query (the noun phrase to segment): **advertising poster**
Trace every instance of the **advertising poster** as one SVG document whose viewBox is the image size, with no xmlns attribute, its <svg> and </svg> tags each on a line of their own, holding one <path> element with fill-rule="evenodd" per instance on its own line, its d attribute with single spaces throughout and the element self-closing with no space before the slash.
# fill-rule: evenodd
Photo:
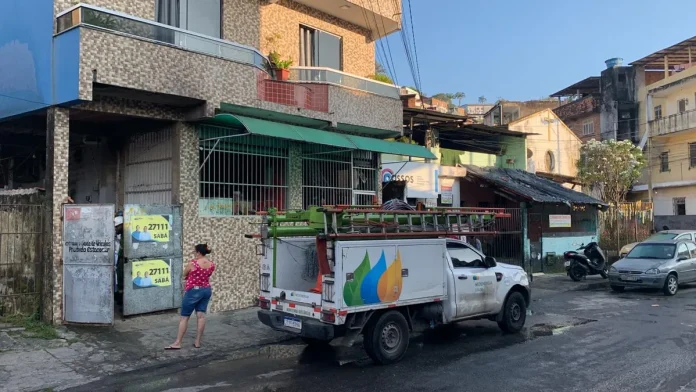
<svg viewBox="0 0 696 392">
<path fill-rule="evenodd" d="M 439 172 L 440 166 L 435 164 L 415 162 L 400 162 L 394 163 L 383 164 L 380 175 L 383 183 L 394 182 L 404 182 L 406 190 L 406 197 L 413 198 L 437 198 L 440 192 L 439 177 Z"/>
<path fill-rule="evenodd" d="M 170 235 L 172 228 L 172 215 L 142 215 L 140 216 L 134 216 L 131 218 L 129 228 L 133 243 L 161 242 L 166 243 L 170 241 Z"/>
<path fill-rule="evenodd" d="M 453 191 L 454 178 L 441 178 L 441 204 L 446 204 L 450 205 L 453 204 L 453 200 L 454 196 Z"/>
<path fill-rule="evenodd" d="M 156 287 L 163 287 L 171 285 L 171 266 L 169 261 L 158 259 L 150 260 L 136 261 L 132 262 L 132 283 L 134 289 L 140 289 Z"/>
</svg>

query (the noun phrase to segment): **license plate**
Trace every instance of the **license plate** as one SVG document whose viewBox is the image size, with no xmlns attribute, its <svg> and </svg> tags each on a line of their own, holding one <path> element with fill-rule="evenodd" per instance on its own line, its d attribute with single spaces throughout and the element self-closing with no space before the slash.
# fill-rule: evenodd
<svg viewBox="0 0 696 392">
<path fill-rule="evenodd" d="M 564 264 L 565 267 L 569 267 L 570 265 L 570 261 L 565 261 Z"/>
<path fill-rule="evenodd" d="M 300 319 L 289 317 L 284 317 L 284 325 L 291 328 L 298 329 L 302 330 L 302 323 Z"/>
<path fill-rule="evenodd" d="M 621 279 L 625 281 L 638 281 L 639 279 L 639 277 L 627 275 L 622 275 Z"/>
</svg>

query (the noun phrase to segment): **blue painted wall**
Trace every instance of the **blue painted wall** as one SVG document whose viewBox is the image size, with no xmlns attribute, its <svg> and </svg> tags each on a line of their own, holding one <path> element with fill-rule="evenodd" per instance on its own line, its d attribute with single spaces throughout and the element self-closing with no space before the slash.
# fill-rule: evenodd
<svg viewBox="0 0 696 392">
<path fill-rule="evenodd" d="M 79 85 L 78 81 L 79 65 L 79 28 L 57 36 L 54 47 L 53 28 L 54 21 L 53 10 L 53 0 L 0 0 L 0 119 L 38 110 L 57 104 L 69 103 L 77 100 Z"/>
<path fill-rule="evenodd" d="M 0 118 L 7 117 L 47 107 L 52 103 L 52 89 L 51 76 L 52 60 L 53 0 L 0 0 Z"/>
<path fill-rule="evenodd" d="M 572 250 L 576 250 L 580 245 L 595 241 L 596 242 L 598 237 L 595 235 L 581 235 L 577 236 L 562 236 L 550 237 L 542 236 L 542 257 L 546 257 L 546 254 L 550 252 L 555 252 L 557 256 L 562 256 L 565 251 Z"/>
</svg>

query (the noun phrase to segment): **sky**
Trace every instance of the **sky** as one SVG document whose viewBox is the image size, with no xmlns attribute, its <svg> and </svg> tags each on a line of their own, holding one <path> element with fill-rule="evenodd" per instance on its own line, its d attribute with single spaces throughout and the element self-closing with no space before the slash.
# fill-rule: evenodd
<svg viewBox="0 0 696 392">
<path fill-rule="evenodd" d="M 696 35 L 696 25 L 693 18 L 696 13 L 696 0 L 672 0 L 663 4 L 653 0 L 591 0 L 577 1 L 555 0 L 411 0 L 418 61 L 423 93 L 430 96 L 440 92 L 464 92 L 466 96 L 461 103 L 477 103 L 480 96 L 485 96 L 490 104 L 499 98 L 510 100 L 527 100 L 545 97 L 589 76 L 598 76 L 605 67 L 604 60 L 620 56 L 626 64 Z M 393 59 L 397 82 L 401 85 L 414 85 L 406 57 L 401 35 L 397 32 L 376 44 L 378 59 Z M 407 13 L 408 0 L 401 1 Z"/>
</svg>

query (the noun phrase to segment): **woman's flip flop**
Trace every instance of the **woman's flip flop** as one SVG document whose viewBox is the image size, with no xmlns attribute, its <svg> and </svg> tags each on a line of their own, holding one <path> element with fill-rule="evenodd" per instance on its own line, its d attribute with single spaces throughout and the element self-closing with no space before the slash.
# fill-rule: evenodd
<svg viewBox="0 0 696 392">
<path fill-rule="evenodd" d="M 174 347 L 170 345 L 171 346 L 165 347 L 164 351 L 165 350 L 178 350 L 182 349 L 179 347 Z"/>
</svg>

